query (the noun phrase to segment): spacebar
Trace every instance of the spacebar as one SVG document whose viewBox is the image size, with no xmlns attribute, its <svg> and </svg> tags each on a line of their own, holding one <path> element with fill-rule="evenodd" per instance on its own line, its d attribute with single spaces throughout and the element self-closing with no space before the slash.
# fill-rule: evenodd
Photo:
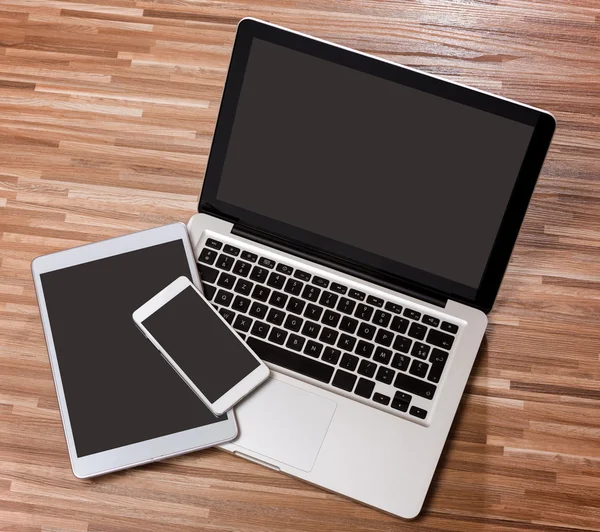
<svg viewBox="0 0 600 532">
<path fill-rule="evenodd" d="M 248 346 L 264 361 L 274 364 L 317 380 L 325 383 L 329 383 L 334 372 L 334 367 L 303 356 L 290 351 L 262 341 L 250 336 L 247 340 Z"/>
</svg>

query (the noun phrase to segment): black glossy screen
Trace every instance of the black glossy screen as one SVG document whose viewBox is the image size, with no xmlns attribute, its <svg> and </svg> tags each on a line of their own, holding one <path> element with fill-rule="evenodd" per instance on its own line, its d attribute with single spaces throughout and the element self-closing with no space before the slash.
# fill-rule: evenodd
<svg viewBox="0 0 600 532">
<path fill-rule="evenodd" d="M 279 45 L 255 38 L 252 42 L 217 193 L 218 200 L 446 279 L 474 289 L 478 289 L 535 127 Z"/>
<path fill-rule="evenodd" d="M 173 370 L 158 351 L 139 331 L 132 319 L 133 312 L 179 276 L 191 276 L 182 240 L 171 242 L 43 274 L 41 279 L 77 453 L 81 457 L 224 420 L 213 415 Z"/>
<path fill-rule="evenodd" d="M 260 365 L 259 362 L 216 313 L 190 286 L 189 286 L 143 321 L 144 326 L 163 348 L 184 373 L 197 387 L 212 404 Z"/>
</svg>

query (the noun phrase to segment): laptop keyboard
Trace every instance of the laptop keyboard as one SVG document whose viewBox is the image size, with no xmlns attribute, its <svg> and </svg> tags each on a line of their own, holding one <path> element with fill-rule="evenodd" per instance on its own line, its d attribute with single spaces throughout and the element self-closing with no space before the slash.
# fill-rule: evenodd
<svg viewBox="0 0 600 532">
<path fill-rule="evenodd" d="M 354 288 L 349 287 L 322 276 L 309 273 L 278 260 L 272 259 L 208 237 L 197 260 L 205 296 L 263 361 L 309 378 L 311 383 L 353 398 L 390 413 L 417 420 L 424 420 L 427 416 L 459 329 L 458 325 Z"/>
</svg>

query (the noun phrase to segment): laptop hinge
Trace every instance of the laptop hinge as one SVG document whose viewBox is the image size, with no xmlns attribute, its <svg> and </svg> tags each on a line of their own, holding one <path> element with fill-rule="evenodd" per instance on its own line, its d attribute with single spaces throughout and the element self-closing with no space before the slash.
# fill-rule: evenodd
<svg viewBox="0 0 600 532">
<path fill-rule="evenodd" d="M 364 267 L 351 262 L 276 236 L 243 226 L 239 224 L 233 224 L 232 234 L 281 250 L 300 257 L 360 278 L 364 280 L 421 300 L 440 307 L 444 309 L 449 299 L 440 295 L 433 291 L 409 282 L 405 282 L 383 272 Z"/>
</svg>

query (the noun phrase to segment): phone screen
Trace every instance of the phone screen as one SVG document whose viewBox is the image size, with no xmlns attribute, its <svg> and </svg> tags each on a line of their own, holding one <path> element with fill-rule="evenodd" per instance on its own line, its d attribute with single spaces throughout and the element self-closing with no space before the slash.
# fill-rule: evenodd
<svg viewBox="0 0 600 532">
<path fill-rule="evenodd" d="M 205 396 L 212 404 L 258 367 L 259 363 L 244 344 L 238 339 L 210 306 L 192 287 L 188 286 L 142 322 L 143 325 L 187 376 Z"/>
</svg>

